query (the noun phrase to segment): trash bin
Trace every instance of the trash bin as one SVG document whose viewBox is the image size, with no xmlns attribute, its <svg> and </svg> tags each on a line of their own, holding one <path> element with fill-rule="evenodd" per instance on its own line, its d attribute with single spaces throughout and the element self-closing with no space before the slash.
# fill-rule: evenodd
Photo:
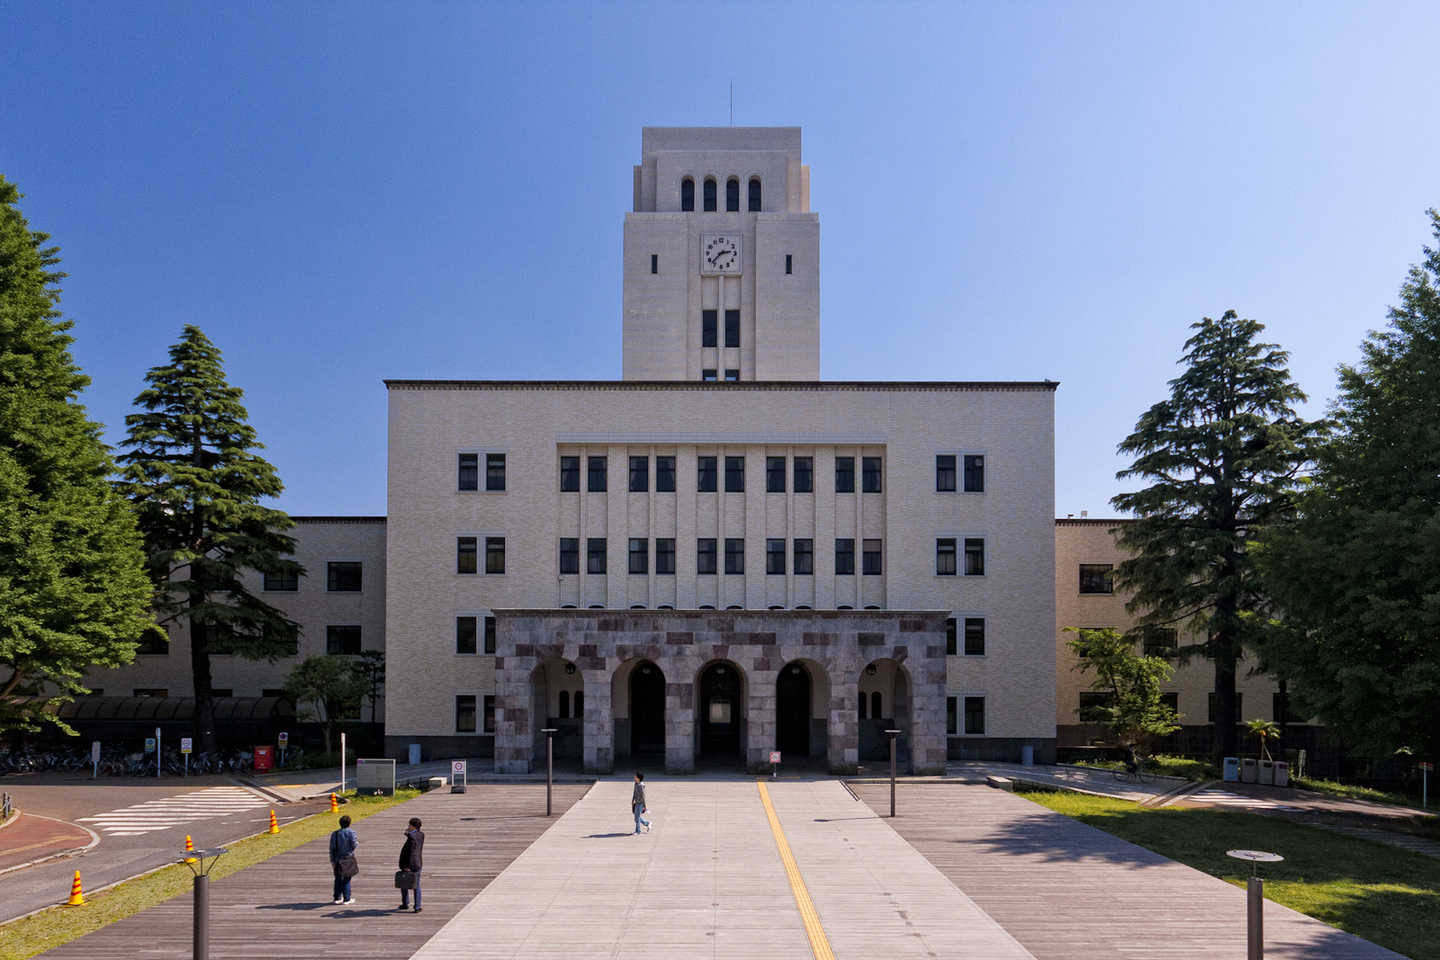
<svg viewBox="0 0 1440 960">
<path fill-rule="evenodd" d="M 1289 775 L 1289 762 L 1279 761 L 1274 763 L 1274 785 L 1280 787 L 1288 787 Z"/>
<path fill-rule="evenodd" d="M 1021 750 L 1021 765 L 1029 767 L 1034 765 L 1034 747 L 1031 745 L 1022 745 Z"/>
<path fill-rule="evenodd" d="M 1274 765 L 1273 761 L 1265 759 L 1260 759 L 1258 769 L 1258 778 L 1257 782 L 1262 785 L 1273 785 L 1274 781 Z"/>
<path fill-rule="evenodd" d="M 416 765 L 422 763 L 422 745 L 417 743 L 410 743 L 408 750 L 408 760 L 409 764 Z"/>
<path fill-rule="evenodd" d="M 1253 784 L 1257 782 L 1257 761 L 1253 758 L 1243 758 L 1241 766 L 1241 782 Z"/>
<path fill-rule="evenodd" d="M 1240 766 L 1239 759 L 1234 757 L 1226 757 L 1223 761 L 1223 780 L 1226 782 L 1239 782 L 1240 778 Z"/>
</svg>

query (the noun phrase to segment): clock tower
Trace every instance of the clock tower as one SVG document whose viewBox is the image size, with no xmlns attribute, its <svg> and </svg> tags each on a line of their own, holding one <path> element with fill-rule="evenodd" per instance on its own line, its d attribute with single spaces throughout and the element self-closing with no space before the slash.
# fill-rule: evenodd
<svg viewBox="0 0 1440 960">
<path fill-rule="evenodd" d="M 819 380 L 818 216 L 809 210 L 809 167 L 801 164 L 800 128 L 643 128 L 641 163 L 634 168 L 634 211 L 624 217 L 624 380 L 811 381 Z"/>
</svg>

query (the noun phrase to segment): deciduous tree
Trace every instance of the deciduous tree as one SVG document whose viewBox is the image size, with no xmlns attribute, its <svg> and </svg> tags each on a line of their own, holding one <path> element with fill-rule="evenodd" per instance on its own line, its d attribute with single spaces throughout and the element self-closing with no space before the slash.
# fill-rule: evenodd
<svg viewBox="0 0 1440 960">
<path fill-rule="evenodd" d="M 357 668 L 356 658 L 336 655 L 313 655 L 307 657 L 292 670 L 284 685 L 285 693 L 298 707 L 300 719 L 320 723 L 324 732 L 326 754 L 332 751 L 333 734 L 338 721 L 358 710 L 361 700 L 366 694 L 365 680 Z"/>
<path fill-rule="evenodd" d="M 1147 747 L 1153 738 L 1165 736 L 1177 729 L 1177 712 L 1162 701 L 1161 684 L 1173 674 L 1173 668 L 1164 658 L 1137 654 L 1133 637 L 1122 635 L 1114 629 L 1066 629 L 1078 635 L 1067 642 L 1080 658 L 1073 669 L 1096 675 L 1091 689 L 1105 695 L 1105 704 L 1078 709 L 1081 722 L 1107 725 L 1119 742 Z"/>
</svg>

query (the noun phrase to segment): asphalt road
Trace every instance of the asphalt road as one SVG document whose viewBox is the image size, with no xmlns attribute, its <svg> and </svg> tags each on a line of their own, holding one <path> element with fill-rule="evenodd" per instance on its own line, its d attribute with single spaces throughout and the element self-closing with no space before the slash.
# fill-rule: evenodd
<svg viewBox="0 0 1440 960">
<path fill-rule="evenodd" d="M 80 870 L 86 893 L 175 861 L 188 833 L 198 848 L 221 846 L 266 829 L 271 808 L 282 825 L 326 808 L 322 800 L 282 804 L 227 777 L 215 776 L 153 780 L 90 779 L 70 772 L 0 777 L 0 789 L 11 794 L 19 810 L 82 826 L 100 837 L 100 842 L 86 852 L 0 874 L 4 895 L 0 900 L 0 923 L 67 899 L 75 870 Z M 13 845 L 26 827 L 24 818 L 4 830 L 2 840 Z"/>
</svg>

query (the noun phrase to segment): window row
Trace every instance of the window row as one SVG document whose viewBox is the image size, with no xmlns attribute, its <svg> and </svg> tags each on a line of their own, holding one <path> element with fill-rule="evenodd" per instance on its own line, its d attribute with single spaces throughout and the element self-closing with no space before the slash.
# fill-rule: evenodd
<svg viewBox="0 0 1440 960">
<path fill-rule="evenodd" d="M 459 453 L 458 458 L 458 490 L 463 491 L 476 491 L 480 489 L 480 453 Z M 502 453 L 485 453 L 484 457 L 485 471 L 485 491 L 506 491 L 506 455 Z"/>
<path fill-rule="evenodd" d="M 722 541 L 724 573 L 728 575 L 745 575 L 745 546 L 742 538 L 697 538 L 696 573 L 702 575 L 716 575 L 719 571 Z M 788 558 L 793 574 L 804 576 L 814 574 L 814 539 L 805 538 L 792 540 L 787 559 L 787 541 L 783 539 L 766 539 L 766 574 L 785 575 Z M 585 569 L 587 574 L 602 575 L 608 572 L 608 542 L 606 538 L 585 538 Z M 631 538 L 628 542 L 627 573 L 643 575 L 650 572 L 652 542 L 644 538 Z M 676 571 L 676 540 L 672 538 L 655 538 L 653 542 L 654 572 L 658 575 L 674 575 Z M 559 538 L 559 573 L 563 575 L 580 573 L 581 538 Z M 878 539 L 863 539 L 861 543 L 861 571 L 863 575 L 882 575 L 883 543 Z M 855 539 L 835 539 L 835 575 L 855 575 Z"/>
<path fill-rule="evenodd" d="M 1171 659 L 1178 659 L 1178 631 L 1173 628 L 1148 626 L 1136 628 L 1125 635 L 1133 641 L 1138 637 L 1140 641 L 1143 655 Z M 1080 627 L 1084 630 L 1095 630 L 1112 629 L 1106 627 Z"/>
<path fill-rule="evenodd" d="M 703 212 L 718 212 L 718 181 L 713 177 L 706 177 L 702 184 L 702 194 Z M 680 187 L 681 207 L 682 212 L 695 212 L 695 179 L 687 176 L 682 179 Z M 726 180 L 726 212 L 740 212 L 740 180 L 736 177 L 731 177 Z M 762 212 L 762 191 L 761 182 L 758 177 L 751 177 L 748 183 L 748 212 Z"/>
<path fill-rule="evenodd" d="M 702 314 L 702 348 L 718 348 L 718 309 L 703 309 Z M 740 310 L 727 308 L 724 312 L 724 347 L 729 348 L 740 348 Z"/>
<path fill-rule="evenodd" d="M 745 492 L 745 456 L 716 457 L 700 455 L 697 459 L 697 492 L 719 492 L 723 466 L 724 492 Z M 791 458 L 790 477 L 794 493 L 814 493 L 814 457 L 796 456 Z M 585 458 L 586 492 L 608 492 L 608 456 L 592 455 Z M 628 488 L 629 492 L 649 492 L 651 484 L 651 457 L 633 455 L 629 459 Z M 881 457 L 860 457 L 860 491 L 866 493 L 882 492 L 883 461 Z M 654 487 L 656 492 L 676 492 L 676 457 L 657 455 L 654 459 Z M 856 456 L 835 457 L 835 493 L 856 493 Z M 581 488 L 581 456 L 561 456 L 560 461 L 560 492 L 579 492 Z M 786 493 L 787 469 L 786 456 L 766 456 L 766 492 Z"/>
<path fill-rule="evenodd" d="M 962 568 L 964 576 L 983 576 L 985 572 L 985 542 L 983 538 L 936 538 L 936 574 L 940 576 L 955 576 Z M 958 567 L 957 553 L 963 545 L 963 568 Z"/>
<path fill-rule="evenodd" d="M 983 735 L 985 731 L 986 712 L 984 696 L 966 696 L 962 697 L 947 697 L 947 733 L 953 735 Z"/>
<path fill-rule="evenodd" d="M 327 592 L 362 592 L 362 561 L 329 561 L 327 565 Z M 267 592 L 297 592 L 299 587 L 299 575 L 295 572 L 281 572 L 279 573 L 265 573 L 263 579 L 263 590 Z"/>
<path fill-rule="evenodd" d="M 474 536 L 457 537 L 456 572 L 460 574 L 477 574 L 479 570 L 479 550 L 481 538 Z M 484 574 L 505 574 L 505 537 L 484 537 L 485 561 Z"/>
</svg>

